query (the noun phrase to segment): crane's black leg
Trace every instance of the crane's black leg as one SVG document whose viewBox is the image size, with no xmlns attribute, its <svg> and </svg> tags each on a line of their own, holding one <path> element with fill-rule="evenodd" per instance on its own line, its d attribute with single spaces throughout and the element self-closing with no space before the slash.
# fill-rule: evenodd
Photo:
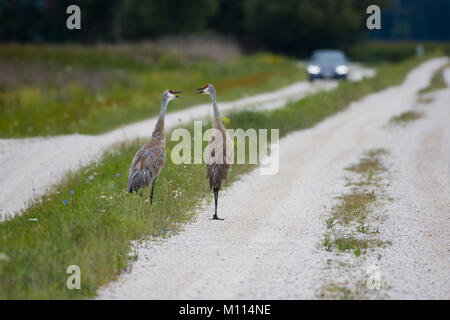
<svg viewBox="0 0 450 320">
<path fill-rule="evenodd" d="M 215 207 L 215 211 L 214 215 L 212 219 L 215 220 L 224 220 L 223 218 L 219 218 L 217 215 L 217 209 L 218 199 L 218 195 L 219 189 L 217 188 L 212 189 L 214 190 Z"/>
<path fill-rule="evenodd" d="M 157 179 L 153 180 L 152 185 L 152 187 L 150 195 L 150 204 L 152 205 L 153 196 L 154 188 L 156 180 Z"/>
</svg>

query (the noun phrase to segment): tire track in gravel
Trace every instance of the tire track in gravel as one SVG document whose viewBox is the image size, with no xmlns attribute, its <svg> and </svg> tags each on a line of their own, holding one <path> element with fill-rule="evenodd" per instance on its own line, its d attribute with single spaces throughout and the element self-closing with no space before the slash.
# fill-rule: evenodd
<svg viewBox="0 0 450 320">
<path fill-rule="evenodd" d="M 448 103 L 450 99 L 449 88 L 432 93 L 434 100 L 430 103 L 416 105 L 413 109 L 424 112 L 425 117 L 402 127 L 390 128 L 389 132 L 395 137 L 388 146 L 391 150 L 392 159 L 391 164 L 395 171 L 392 183 L 387 192 L 394 197 L 389 210 L 389 218 L 384 224 L 382 232 L 385 237 L 393 237 L 392 245 L 386 251 L 380 262 L 381 273 L 391 288 L 389 297 L 403 299 L 450 299 L 450 125 L 450 108 Z M 446 74 L 450 76 L 450 68 Z M 446 78 L 450 85 L 450 77 Z"/>
</svg>

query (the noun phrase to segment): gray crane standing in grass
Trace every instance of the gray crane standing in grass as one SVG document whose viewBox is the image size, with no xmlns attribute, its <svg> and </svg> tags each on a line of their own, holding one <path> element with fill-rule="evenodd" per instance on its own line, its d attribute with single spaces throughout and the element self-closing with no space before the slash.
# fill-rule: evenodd
<svg viewBox="0 0 450 320">
<path fill-rule="evenodd" d="M 209 182 L 210 190 L 212 189 L 214 193 L 215 207 L 215 211 L 213 217 L 214 220 L 224 220 L 219 218 L 217 214 L 218 194 L 224 180 L 226 180 L 234 158 L 234 149 L 232 140 L 227 133 L 223 124 L 216 100 L 216 92 L 214 86 L 210 84 L 208 84 L 203 87 L 196 89 L 198 92 L 194 94 L 205 94 L 211 97 L 213 104 L 213 130 L 213 134 L 209 142 L 205 153 L 206 155 L 207 170 L 206 177 Z"/>
<path fill-rule="evenodd" d="M 166 142 L 164 125 L 164 121 L 168 103 L 172 100 L 178 97 L 177 94 L 182 92 L 180 91 L 167 90 L 163 93 L 161 107 L 161 111 L 150 140 L 138 150 L 131 164 L 127 187 L 127 191 L 131 193 L 136 192 L 140 189 L 151 185 L 150 204 L 152 204 L 153 198 L 154 186 L 159 174 L 165 165 L 166 153 Z"/>
</svg>

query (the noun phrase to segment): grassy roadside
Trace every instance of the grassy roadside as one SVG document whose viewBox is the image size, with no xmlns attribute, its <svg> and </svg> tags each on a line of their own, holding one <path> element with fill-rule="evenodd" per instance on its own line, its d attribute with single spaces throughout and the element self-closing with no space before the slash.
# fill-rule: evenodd
<svg viewBox="0 0 450 320">
<path fill-rule="evenodd" d="M 168 236 L 179 229 L 182 223 L 189 221 L 195 208 L 199 206 L 203 198 L 211 196 L 206 183 L 204 165 L 175 165 L 169 160 L 157 182 L 153 206 L 149 206 L 149 190 L 145 190 L 142 197 L 136 194 L 130 195 L 125 190 L 130 159 L 134 156 L 137 147 L 146 141 L 141 139 L 121 144 L 105 155 L 100 162 L 68 175 L 65 181 L 56 187 L 55 191 L 46 195 L 32 205 L 23 216 L 15 218 L 0 225 L 0 251 L 9 257 L 10 262 L 0 261 L 0 299 L 74 299 L 94 296 L 97 288 L 107 282 L 126 269 L 133 256 L 129 256 L 130 244 L 129 240 L 142 240 Z M 65 288 L 66 267 L 73 264 L 80 266 L 82 274 L 82 290 L 69 290 Z M 251 169 L 251 165 L 239 165 L 234 168 L 227 184 L 231 183 L 241 174 Z M 168 156 L 176 143 L 170 142 L 167 149 Z"/>
<path fill-rule="evenodd" d="M 417 102 L 421 104 L 426 104 L 430 103 L 434 100 L 434 96 L 427 96 L 426 94 L 436 90 L 445 89 L 449 86 L 448 85 L 444 77 L 444 70 L 450 67 L 450 63 L 443 66 L 436 71 L 432 77 L 430 82 L 428 86 L 420 90 L 418 94 Z M 391 118 L 389 122 L 391 124 L 404 124 L 409 123 L 422 118 L 426 115 L 424 112 L 413 110 L 409 110 Z"/>
<path fill-rule="evenodd" d="M 444 70 L 448 68 L 450 68 L 450 63 L 443 66 L 435 72 L 429 84 L 426 88 L 421 89 L 417 98 L 417 102 L 421 104 L 427 104 L 431 103 L 434 99 L 434 97 L 426 94 L 433 91 L 447 88 L 448 86 L 447 82 L 445 81 L 444 74 Z"/>
<path fill-rule="evenodd" d="M 421 95 L 435 90 L 444 89 L 448 87 L 446 80 L 445 82 L 444 74 L 444 70 L 448 68 L 450 68 L 450 63 L 443 66 L 436 71 L 431 79 L 430 83 L 427 87 L 420 90 L 419 93 Z"/>
<path fill-rule="evenodd" d="M 210 197 L 207 187 L 203 165 L 175 165 L 169 160 L 158 181 L 154 206 L 150 207 L 145 201 L 149 197 L 147 192 L 142 199 L 137 195 L 127 195 L 125 189 L 129 164 L 142 140 L 122 144 L 104 156 L 99 163 L 89 166 L 69 175 L 66 180 L 41 199 L 36 200 L 21 216 L 0 224 L 0 251 L 9 258 L 0 260 L 0 299 L 19 298 L 68 299 L 93 297 L 98 287 L 113 279 L 126 268 L 130 259 L 130 240 L 137 240 L 154 236 L 165 236 L 177 230 L 181 223 L 188 221 L 195 209 L 205 197 Z M 410 69 L 418 65 L 422 60 L 410 60 L 397 64 L 381 66 L 374 78 L 355 83 L 341 83 L 336 90 L 311 96 L 277 110 L 266 112 L 239 112 L 228 115 L 228 128 L 280 128 L 280 134 L 284 135 L 291 131 L 309 127 L 326 117 L 344 108 L 352 101 L 358 100 L 365 95 L 400 83 Z M 82 274 L 82 290 L 68 290 L 65 285 L 68 276 L 65 272 L 67 267 L 73 264 L 80 266 Z M 235 165 L 229 183 L 252 167 Z M 168 156 L 175 143 L 171 141 L 168 145 Z"/>
<path fill-rule="evenodd" d="M 205 57 L 184 57 L 176 52 L 167 52 L 139 46 L 122 47 L 118 46 L 93 47 L 71 46 L 0 45 L 0 69 L 3 75 L 0 79 L 0 138 L 55 135 L 75 133 L 86 134 L 98 134 L 115 128 L 119 126 L 144 119 L 159 113 L 161 92 L 166 89 L 191 90 L 207 83 L 213 83 L 220 92 L 222 101 L 239 98 L 243 96 L 280 88 L 296 81 L 305 80 L 305 71 L 297 66 L 295 60 L 271 54 L 256 54 L 248 56 L 237 56 L 218 62 Z M 171 111 L 191 106 L 199 101 L 186 95 L 182 103 L 177 104 Z"/>
</svg>

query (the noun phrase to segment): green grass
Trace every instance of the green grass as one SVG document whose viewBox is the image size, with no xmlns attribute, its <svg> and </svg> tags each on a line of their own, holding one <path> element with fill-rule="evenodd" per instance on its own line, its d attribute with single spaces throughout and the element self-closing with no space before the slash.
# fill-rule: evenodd
<svg viewBox="0 0 450 320">
<path fill-rule="evenodd" d="M 203 58 L 186 58 L 172 52 L 163 53 L 139 46 L 106 46 L 100 47 L 64 46 L 0 45 L 0 67 L 7 74 L 0 79 L 0 138 L 53 135 L 77 133 L 84 134 L 97 134 L 159 114 L 161 94 L 166 89 L 184 90 L 188 91 L 182 102 L 172 106 L 168 112 L 198 104 L 198 98 L 190 96 L 190 91 L 207 83 L 213 83 L 219 92 L 221 101 L 234 99 L 248 95 L 280 88 L 296 81 L 305 79 L 305 70 L 297 67 L 295 60 L 271 54 L 256 54 L 248 56 L 241 56 L 220 63 Z"/>
<path fill-rule="evenodd" d="M 379 183 L 380 175 L 388 170 L 382 163 L 382 157 L 388 153 L 383 148 L 366 151 L 356 164 L 351 165 L 345 169 L 356 174 L 356 178 L 350 179 L 348 185 L 351 189 L 336 197 L 338 203 L 332 208 L 330 217 L 326 221 L 328 231 L 324 236 L 323 245 L 328 252 L 334 249 L 341 251 L 352 251 L 358 257 L 371 245 L 380 243 L 377 239 L 367 239 L 367 236 L 372 236 L 377 235 L 377 232 L 372 230 L 369 222 L 373 220 L 372 216 L 375 207 L 379 205 L 382 197 L 382 187 Z M 342 230 L 348 231 L 345 236 L 341 236 Z M 364 235 L 365 239 L 359 239 L 360 235 Z M 338 231 L 334 228 L 338 226 Z"/>
<path fill-rule="evenodd" d="M 386 151 L 383 149 L 377 149 L 373 150 L 370 150 L 365 153 L 358 163 L 349 166 L 345 169 L 359 174 L 366 175 L 366 173 L 369 178 L 373 172 L 381 172 L 386 171 L 385 167 L 382 163 L 380 157 L 386 154 Z"/>
<path fill-rule="evenodd" d="M 429 42 L 423 41 L 419 42 L 407 41 L 372 41 L 368 42 L 363 42 L 349 48 L 348 53 L 349 57 L 355 61 L 359 61 L 367 63 L 379 63 L 380 61 L 399 62 L 414 57 L 416 54 L 416 48 L 420 43 L 424 48 L 424 53 L 427 55 L 433 54 L 438 55 L 450 55 L 450 42 Z"/>
<path fill-rule="evenodd" d="M 148 206 L 148 191 L 141 197 L 124 193 L 125 189 L 129 164 L 143 140 L 125 143 L 114 148 L 97 163 L 73 173 L 41 199 L 37 199 L 22 215 L 0 224 L 0 251 L 9 257 L 9 261 L 0 261 L 0 299 L 19 298 L 68 299 L 92 297 L 100 286 L 113 279 L 128 266 L 128 262 L 134 258 L 129 256 L 130 241 L 159 236 L 167 236 L 178 230 L 183 223 L 189 220 L 194 211 L 205 197 L 211 198 L 206 182 L 204 165 L 174 165 L 169 159 L 158 181 L 153 206 Z M 282 136 L 293 130 L 310 127 L 327 116 L 341 110 L 351 102 L 371 93 L 401 82 L 409 70 L 418 64 L 420 60 L 410 60 L 399 64 L 382 66 L 375 77 L 358 83 L 341 83 L 336 90 L 318 94 L 288 105 L 281 109 L 268 112 L 242 112 L 229 114 L 227 128 L 280 128 Z M 68 276 L 65 272 L 67 266 L 74 264 L 80 266 L 82 275 L 82 290 L 68 290 L 65 285 Z M 248 165 L 234 165 L 228 184 L 253 167 Z M 168 156 L 174 143 L 168 143 Z"/>
<path fill-rule="evenodd" d="M 423 117 L 425 115 L 421 112 L 410 110 L 411 111 L 406 111 L 398 115 L 391 118 L 389 122 L 395 124 L 399 124 L 411 122 L 419 119 Z"/>
<path fill-rule="evenodd" d="M 10 258 L 9 262 L 0 261 L 0 299 L 73 299 L 94 296 L 97 288 L 125 270 L 129 262 L 136 257 L 129 256 L 130 240 L 152 239 L 154 237 L 165 237 L 180 229 L 182 223 L 186 222 L 191 218 L 193 210 L 198 207 L 201 199 L 211 195 L 205 182 L 205 165 L 175 165 L 169 160 L 156 184 L 153 206 L 149 206 L 149 190 L 145 188 L 142 197 L 137 194 L 128 194 L 125 189 L 129 164 L 135 153 L 137 147 L 143 144 L 144 139 L 122 144 L 105 155 L 99 164 L 89 166 L 69 175 L 53 192 L 49 193 L 36 202 L 21 216 L 0 224 L 0 250 Z M 68 290 L 64 284 L 69 275 L 65 273 L 67 266 L 75 264 L 81 268 L 82 278 L 82 290 Z M 228 183 L 236 179 L 238 175 L 249 170 L 252 166 L 246 165 L 235 166 Z M 169 143 L 168 154 L 175 143 Z"/>
<path fill-rule="evenodd" d="M 348 224 L 352 222 L 364 223 L 367 217 L 371 212 L 371 208 L 370 206 L 374 204 L 377 198 L 375 193 L 362 190 L 360 190 L 356 189 L 352 189 L 350 193 L 342 195 L 336 198 L 341 202 L 334 208 L 333 219 L 334 223 L 338 222 L 342 224 Z"/>
<path fill-rule="evenodd" d="M 420 90 L 418 94 L 422 94 L 436 90 L 442 89 L 446 89 L 448 86 L 446 81 L 444 77 L 444 70 L 448 68 L 450 68 L 450 64 L 446 64 L 437 70 L 434 74 L 431 80 L 429 85 L 425 88 Z"/>
<path fill-rule="evenodd" d="M 384 184 L 380 183 L 382 174 L 388 171 L 382 160 L 387 153 L 386 149 L 373 149 L 365 152 L 358 162 L 347 167 L 344 169 L 352 173 L 352 177 L 348 179 L 347 186 L 351 188 L 338 196 L 336 205 L 332 207 L 330 216 L 326 221 L 327 230 L 322 238 L 322 245 L 325 251 L 338 253 L 332 259 L 328 259 L 328 265 L 334 263 L 340 265 L 344 262 L 345 269 L 338 269 L 345 274 L 352 269 L 360 267 L 366 253 L 391 244 L 389 241 L 381 240 L 379 236 L 379 222 L 382 217 L 379 212 L 379 208 L 383 205 L 384 196 Z M 365 286 L 359 285 L 366 280 L 352 278 L 340 285 L 325 282 L 319 290 L 321 298 L 330 299 L 360 299 L 366 296 L 374 297 L 364 290 Z M 354 258 L 350 264 L 348 259 L 343 260 L 341 254 L 347 255 L 351 254 Z"/>
<path fill-rule="evenodd" d="M 345 169 L 352 172 L 359 174 L 359 177 L 358 181 L 351 181 L 349 185 L 353 185 L 356 187 L 367 186 L 372 185 L 377 186 L 378 180 L 376 176 L 388 170 L 383 164 L 381 160 L 382 156 L 386 155 L 386 151 L 383 149 L 376 149 L 374 150 L 370 150 L 365 153 L 358 163 L 351 165 Z"/>
<path fill-rule="evenodd" d="M 445 89 L 449 87 L 444 77 L 444 69 L 450 68 L 450 64 L 446 64 L 437 70 L 434 74 L 428 86 L 420 90 L 417 98 L 417 102 L 421 104 L 428 104 L 434 101 L 434 96 L 427 96 L 426 93 L 441 89 Z M 419 114 L 414 117 L 414 115 L 411 120 L 415 120 L 421 117 Z"/>
<path fill-rule="evenodd" d="M 348 251 L 353 252 L 356 257 L 358 257 L 362 254 L 364 254 L 367 250 L 372 248 L 384 246 L 390 243 L 379 240 L 373 239 L 358 239 L 348 236 L 350 237 L 343 237 L 335 239 L 335 245 L 339 251 Z"/>
</svg>

